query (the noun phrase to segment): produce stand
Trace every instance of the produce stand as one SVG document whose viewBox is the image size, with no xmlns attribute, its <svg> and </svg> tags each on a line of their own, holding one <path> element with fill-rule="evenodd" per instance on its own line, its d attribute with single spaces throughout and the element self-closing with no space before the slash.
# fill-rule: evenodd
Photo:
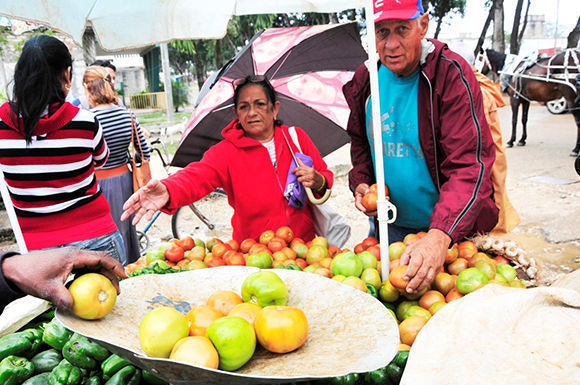
<svg viewBox="0 0 580 385">
<path fill-rule="evenodd" d="M 102 319 L 95 321 L 82 320 L 67 312 L 57 312 L 57 318 L 69 329 L 101 344 L 111 351 L 156 374 L 172 384 L 219 384 L 284 383 L 339 376 L 354 373 L 369 372 L 386 366 L 396 354 L 399 346 L 399 336 L 396 322 L 383 305 L 371 296 L 353 288 L 330 279 L 293 270 L 272 270 L 282 278 L 288 287 L 288 305 L 302 309 L 306 315 L 309 323 L 309 334 L 306 344 L 294 352 L 283 354 L 275 354 L 259 348 L 247 364 L 235 372 L 212 370 L 172 361 L 147 357 L 140 346 L 138 334 L 139 324 L 143 316 L 156 305 L 172 306 L 184 313 L 192 306 L 203 304 L 212 293 L 221 290 L 231 290 L 239 292 L 243 281 L 249 274 L 259 269 L 248 267 L 226 266 L 167 275 L 147 275 L 132 278 L 121 282 L 121 293 L 112 312 Z"/>
</svg>

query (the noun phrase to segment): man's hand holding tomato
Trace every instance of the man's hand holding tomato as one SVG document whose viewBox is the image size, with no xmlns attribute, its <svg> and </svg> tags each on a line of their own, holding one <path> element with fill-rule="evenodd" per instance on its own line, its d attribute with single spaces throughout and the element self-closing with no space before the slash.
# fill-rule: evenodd
<svg viewBox="0 0 580 385">
<path fill-rule="evenodd" d="M 157 211 L 167 204 L 170 198 L 169 192 L 164 184 L 157 180 L 154 179 L 150 181 L 136 192 L 124 203 L 123 207 L 124 211 L 121 217 L 123 221 L 129 218 L 133 213 L 134 215 L 132 222 L 135 226 L 145 214 L 147 220 L 151 220 L 156 211 Z"/>
<path fill-rule="evenodd" d="M 426 235 L 406 247 L 404 252 L 401 256 L 400 261 L 400 265 L 408 265 L 408 268 L 404 275 L 404 279 L 409 281 L 406 287 L 407 293 L 416 293 L 429 286 L 443 265 L 447 251 L 451 243 L 451 238 L 444 232 L 438 229 L 430 229 Z"/>
<path fill-rule="evenodd" d="M 127 278 L 123 266 L 117 261 L 104 252 L 84 250 L 72 247 L 34 251 L 27 254 L 10 256 L 3 259 L 2 264 L 2 272 L 7 279 L 25 293 L 50 301 L 60 309 L 69 309 L 73 303 L 73 299 L 69 291 L 64 284 L 72 271 L 82 269 L 99 273 L 110 279 L 116 290 L 120 293 L 118 277 Z"/>
<path fill-rule="evenodd" d="M 370 211 L 366 209 L 362 203 L 362 200 L 365 195 L 370 191 L 370 189 L 369 185 L 365 183 L 360 183 L 355 189 L 355 207 L 360 211 L 366 215 L 369 216 L 376 216 L 377 214 L 377 210 Z"/>
</svg>

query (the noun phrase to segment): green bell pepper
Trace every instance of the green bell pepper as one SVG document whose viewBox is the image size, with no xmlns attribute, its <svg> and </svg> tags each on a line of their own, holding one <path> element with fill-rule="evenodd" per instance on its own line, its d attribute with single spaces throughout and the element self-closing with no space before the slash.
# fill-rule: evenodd
<svg viewBox="0 0 580 385">
<path fill-rule="evenodd" d="M 74 365 L 86 369 L 93 369 L 97 367 L 97 362 L 103 361 L 109 356 L 109 352 L 103 347 L 96 343 L 90 341 L 85 337 L 75 333 L 71 339 L 63 346 L 62 353 L 64 358 Z"/>
<path fill-rule="evenodd" d="M 168 385 L 168 383 L 155 375 L 155 374 L 146 370 L 142 370 L 142 378 L 144 382 L 150 385 Z"/>
<path fill-rule="evenodd" d="M 65 359 L 63 359 L 50 373 L 48 377 L 48 385 L 80 385 L 82 377 L 81 371 L 78 367 L 74 366 Z"/>
<path fill-rule="evenodd" d="M 376 298 L 378 298 L 378 290 L 372 285 L 368 283 L 366 283 L 367 290 L 369 294 Z"/>
<path fill-rule="evenodd" d="M 95 375 L 96 376 L 87 377 L 89 378 L 84 379 L 81 385 L 99 385 L 101 384 L 101 380 L 100 377 Z"/>
<path fill-rule="evenodd" d="M 384 368 L 385 372 L 393 384 L 398 385 L 400 382 L 403 373 L 403 369 L 396 365 L 395 363 L 391 362 Z"/>
<path fill-rule="evenodd" d="M 35 373 L 51 372 L 60 362 L 63 358 L 60 352 L 54 349 L 48 349 L 37 354 L 31 359 L 32 365 L 33 363 Z"/>
<path fill-rule="evenodd" d="M 106 360 L 101 363 L 101 368 L 103 375 L 102 374 L 103 379 L 107 380 L 113 376 L 116 372 L 125 367 L 132 364 L 130 362 L 119 356 L 115 354 L 113 354 L 106 359 Z"/>
<path fill-rule="evenodd" d="M 386 373 L 383 367 L 374 371 L 369 372 L 365 373 L 363 377 L 364 377 L 365 384 L 374 385 L 391 385 L 392 383 Z"/>
<path fill-rule="evenodd" d="M 36 375 L 32 377 L 25 381 L 22 385 L 48 385 L 48 378 L 50 374 L 50 372 L 45 372 Z"/>
<path fill-rule="evenodd" d="M 352 385 L 356 384 L 359 379 L 359 374 L 357 373 L 352 373 L 347 375 L 343 376 L 334 377 L 330 379 L 329 383 L 333 385 Z"/>
<path fill-rule="evenodd" d="M 42 344 L 42 334 L 39 329 L 27 329 L 20 332 L 10 334 L 0 338 L 0 360 L 1 360 L 11 355 L 34 355 L 39 349 Z"/>
<path fill-rule="evenodd" d="M 409 355 L 409 351 L 407 350 L 399 350 L 392 361 L 392 363 L 396 364 L 398 366 L 403 369 L 405 368 L 407 360 Z"/>
<path fill-rule="evenodd" d="M 140 384 L 141 380 L 141 371 L 136 368 L 132 365 L 130 365 L 123 368 L 114 374 L 104 385 L 136 385 Z"/>
<path fill-rule="evenodd" d="M 0 361 L 0 384 L 5 385 L 16 385 L 21 383 L 33 375 L 34 369 L 32 363 L 25 358 L 11 355 L 6 357 Z"/>
<path fill-rule="evenodd" d="M 58 350 L 62 350 L 62 349 L 65 344 L 71 337 L 72 333 L 66 328 L 55 318 L 52 321 L 45 325 L 44 331 L 42 337 L 43 342 L 52 347 Z"/>
</svg>

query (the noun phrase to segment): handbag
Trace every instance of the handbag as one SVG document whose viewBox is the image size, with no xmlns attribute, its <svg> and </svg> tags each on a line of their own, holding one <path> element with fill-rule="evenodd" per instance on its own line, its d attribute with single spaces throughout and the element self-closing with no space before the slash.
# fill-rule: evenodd
<svg viewBox="0 0 580 385">
<path fill-rule="evenodd" d="M 131 167 L 133 179 L 133 191 L 135 192 L 148 183 L 152 179 L 149 161 L 144 157 L 140 140 L 132 112 L 131 114 L 131 141 L 133 148 L 133 152 L 131 155 Z M 135 138 L 137 138 L 139 149 L 139 154 L 135 150 Z"/>
<path fill-rule="evenodd" d="M 313 217 L 315 232 L 317 235 L 325 237 L 328 241 L 329 245 L 333 245 L 342 248 L 350 237 L 351 232 L 351 228 L 345 218 L 333 209 L 331 205 L 327 202 L 317 203 L 321 200 L 315 200 L 310 193 L 308 194 L 311 204 L 310 206 Z M 295 127 L 290 127 L 288 130 L 292 140 L 297 148 L 302 154 L 302 150 L 299 143 Z M 294 153 L 283 131 L 282 132 L 291 153 Z M 331 196 L 328 191 L 326 195 Z"/>
</svg>

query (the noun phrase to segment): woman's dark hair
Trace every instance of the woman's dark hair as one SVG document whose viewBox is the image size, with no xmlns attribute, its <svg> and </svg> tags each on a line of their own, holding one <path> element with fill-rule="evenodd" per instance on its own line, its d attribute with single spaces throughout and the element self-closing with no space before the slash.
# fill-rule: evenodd
<svg viewBox="0 0 580 385">
<path fill-rule="evenodd" d="M 19 128 L 19 121 L 17 117 L 21 116 L 24 128 L 24 136 L 29 144 L 32 138 L 32 133 L 47 106 L 54 103 L 64 104 L 66 96 L 62 83 L 65 79 L 65 71 L 72 66 L 72 58 L 65 44 L 56 38 L 45 35 L 39 35 L 28 40 L 23 47 L 22 53 L 15 67 L 13 94 L 11 105 L 15 126 Z"/>
<path fill-rule="evenodd" d="M 255 85 L 259 86 L 263 89 L 267 99 L 273 106 L 277 100 L 276 93 L 273 87 L 269 81 L 265 76 L 253 75 L 249 75 L 234 83 L 235 88 L 234 93 L 233 99 L 234 107 L 237 108 L 239 97 L 242 90 L 246 87 L 251 85 Z M 274 122 L 275 125 L 282 125 L 282 121 L 277 118 Z"/>
<path fill-rule="evenodd" d="M 116 66 L 112 64 L 110 60 L 105 60 L 99 59 L 92 63 L 91 66 L 98 66 L 110 68 L 115 72 L 116 72 Z"/>
</svg>

